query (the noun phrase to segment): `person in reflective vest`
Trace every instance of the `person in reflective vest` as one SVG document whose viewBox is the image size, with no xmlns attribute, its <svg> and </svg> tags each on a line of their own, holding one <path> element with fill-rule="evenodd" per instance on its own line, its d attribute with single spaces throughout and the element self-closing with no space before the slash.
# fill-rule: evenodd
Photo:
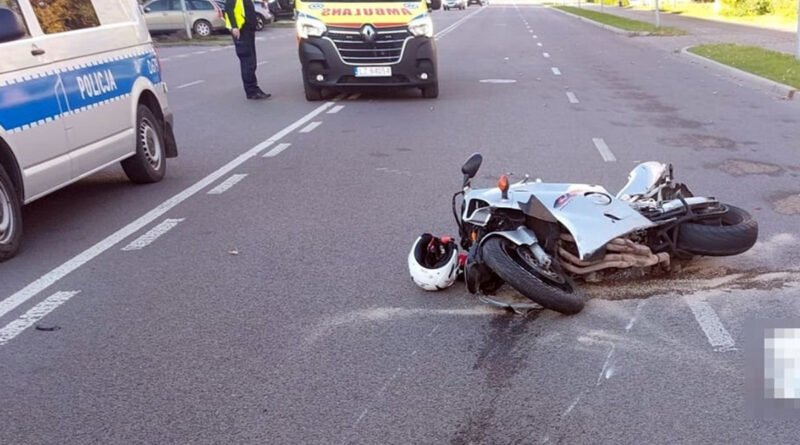
<svg viewBox="0 0 800 445">
<path fill-rule="evenodd" d="M 257 62 L 255 40 L 256 25 L 257 17 L 253 0 L 226 0 L 224 15 L 226 26 L 230 31 L 233 38 L 236 54 L 240 61 L 241 75 L 243 84 L 247 99 L 260 100 L 269 98 L 271 94 L 263 92 L 259 87 L 256 75 Z"/>
</svg>

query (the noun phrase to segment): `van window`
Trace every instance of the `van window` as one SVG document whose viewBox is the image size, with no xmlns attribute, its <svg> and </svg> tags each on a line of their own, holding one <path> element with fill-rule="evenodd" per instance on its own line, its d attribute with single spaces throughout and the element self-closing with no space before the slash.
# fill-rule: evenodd
<svg viewBox="0 0 800 445">
<path fill-rule="evenodd" d="M 100 24 L 99 20 L 91 0 L 34 0 L 31 4 L 45 34 L 51 34 L 70 31 L 99 26 Z"/>
<path fill-rule="evenodd" d="M 170 2 L 167 0 L 157 0 L 147 5 L 147 8 L 151 11 L 166 11 L 170 9 Z"/>
<path fill-rule="evenodd" d="M 27 32 L 26 37 L 29 36 L 29 30 L 27 24 L 24 19 L 23 15 L 19 6 L 18 0 L 0 0 L 0 8 L 4 8 L 9 9 L 17 14 L 17 15 L 22 21 L 25 26 L 26 32 Z"/>
</svg>

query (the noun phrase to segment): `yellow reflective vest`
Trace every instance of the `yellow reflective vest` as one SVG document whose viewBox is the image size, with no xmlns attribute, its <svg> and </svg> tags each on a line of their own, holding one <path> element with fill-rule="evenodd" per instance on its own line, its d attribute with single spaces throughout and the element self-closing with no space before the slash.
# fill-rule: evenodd
<svg viewBox="0 0 800 445">
<path fill-rule="evenodd" d="M 229 16 L 226 10 L 224 15 L 226 28 L 230 30 L 234 28 L 241 29 L 245 22 L 246 21 L 245 14 L 244 0 L 236 0 L 234 8 L 234 15 L 235 25 L 233 27 Z"/>
</svg>

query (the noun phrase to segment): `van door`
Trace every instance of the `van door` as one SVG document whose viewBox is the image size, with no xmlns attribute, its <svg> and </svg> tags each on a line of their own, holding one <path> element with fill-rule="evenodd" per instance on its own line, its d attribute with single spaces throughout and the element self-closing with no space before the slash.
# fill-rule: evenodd
<svg viewBox="0 0 800 445">
<path fill-rule="evenodd" d="M 42 43 L 62 58 L 57 64 L 66 94 L 70 113 L 64 119 L 72 166 L 72 178 L 77 179 L 135 153 L 134 119 L 131 93 L 134 84 L 155 57 L 147 35 L 142 37 L 139 25 L 125 8 L 134 8 L 134 2 L 94 2 L 90 0 L 70 0 L 71 8 L 54 8 L 60 0 L 38 0 L 31 4 L 43 32 Z"/>
<path fill-rule="evenodd" d="M 11 148 L 22 172 L 25 188 L 25 203 L 30 201 L 69 182 L 71 178 L 71 168 L 66 140 L 64 118 L 67 112 L 64 88 L 58 73 L 51 65 L 55 54 L 47 52 L 41 42 L 41 32 L 27 5 L 20 5 L 19 0 L 0 0 L 0 8 L 10 9 L 24 19 L 28 35 L 20 39 L 0 44 L 0 131 L 0 135 Z"/>
</svg>

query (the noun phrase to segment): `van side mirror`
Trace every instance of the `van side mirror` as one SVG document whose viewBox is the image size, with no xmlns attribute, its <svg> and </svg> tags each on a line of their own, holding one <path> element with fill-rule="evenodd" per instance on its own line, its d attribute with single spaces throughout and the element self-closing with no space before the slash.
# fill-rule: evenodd
<svg viewBox="0 0 800 445">
<path fill-rule="evenodd" d="M 437 10 L 441 9 L 442 4 L 442 0 L 429 0 L 429 8 L 432 10 Z"/>
<path fill-rule="evenodd" d="M 0 43 L 16 40 L 27 36 L 27 30 L 21 18 L 13 11 L 11 9 L 0 7 Z"/>
<path fill-rule="evenodd" d="M 149 7 L 146 7 L 142 10 L 146 13 L 149 13 L 153 10 Z"/>
<path fill-rule="evenodd" d="M 464 176 L 464 180 L 463 185 L 466 186 L 469 182 L 477 173 L 481 165 L 482 161 L 482 155 L 478 153 L 474 153 L 465 161 L 463 165 L 461 170 Z"/>
</svg>

